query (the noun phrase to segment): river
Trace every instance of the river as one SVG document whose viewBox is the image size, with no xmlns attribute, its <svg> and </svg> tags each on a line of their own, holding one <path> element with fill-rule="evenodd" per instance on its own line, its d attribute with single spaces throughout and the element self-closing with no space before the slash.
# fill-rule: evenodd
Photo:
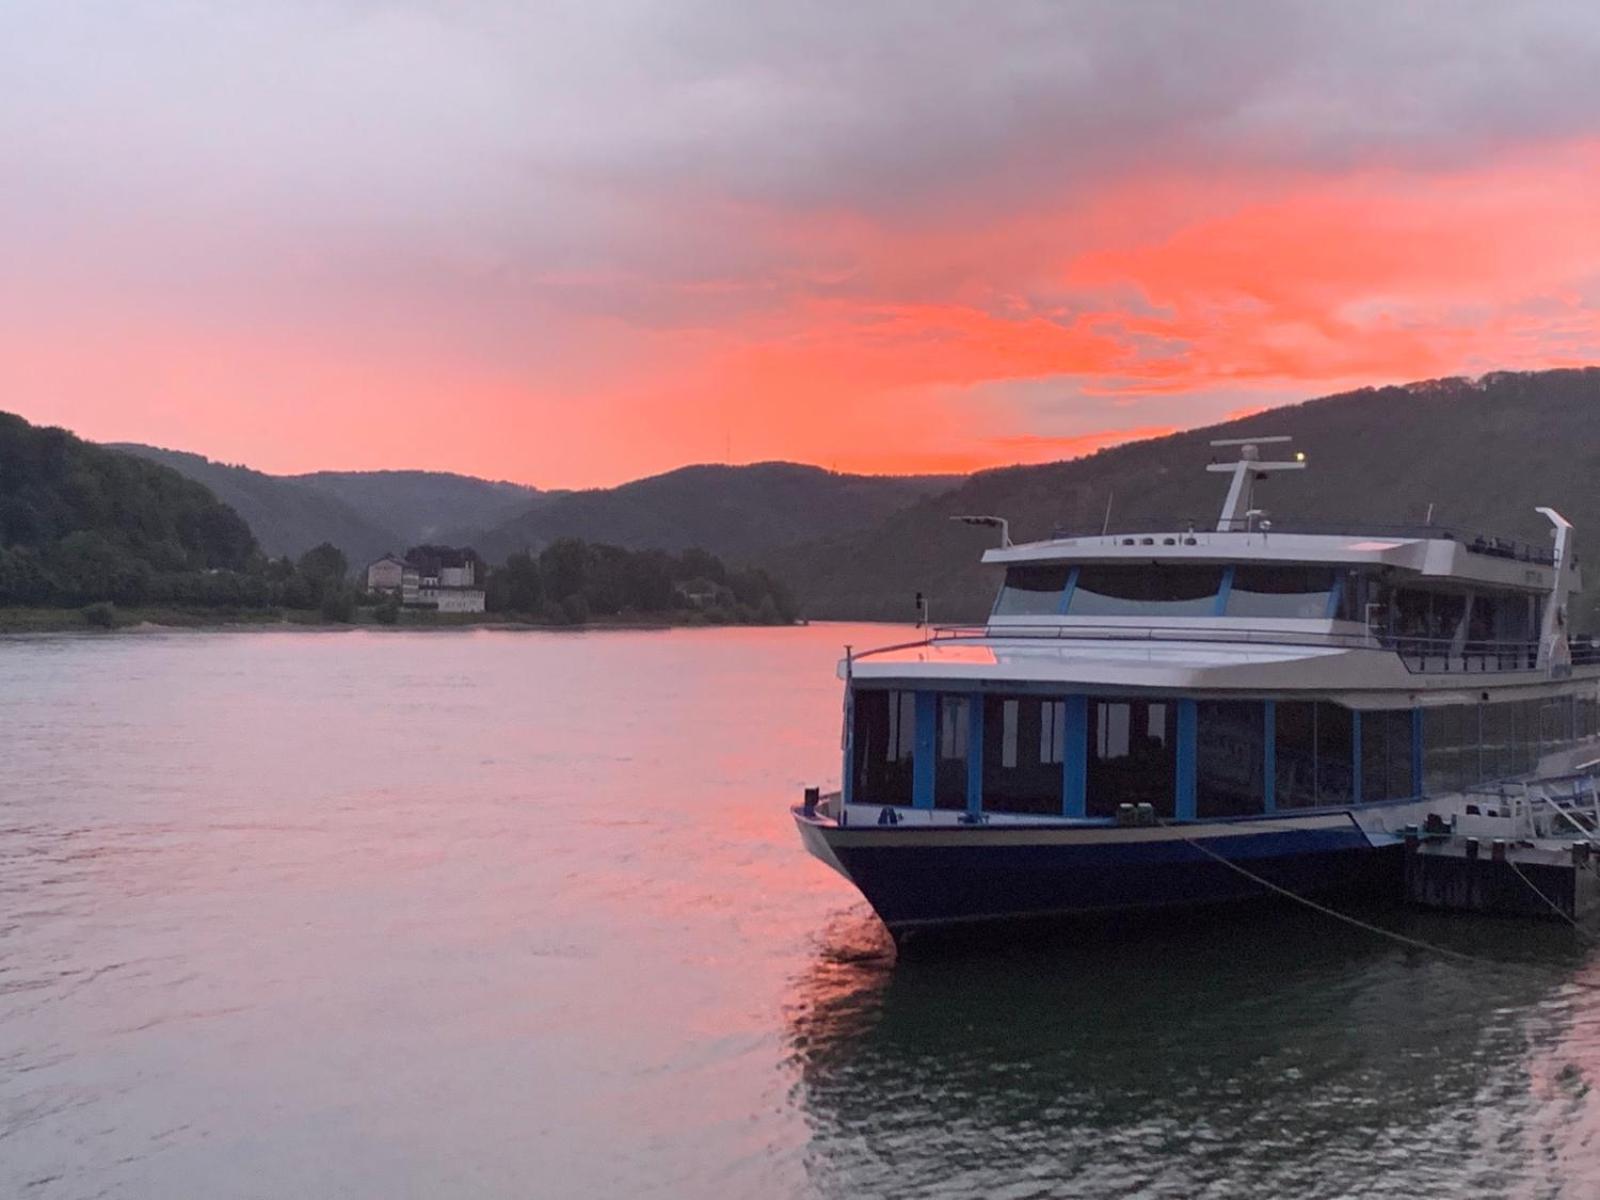
<svg viewBox="0 0 1600 1200">
<path fill-rule="evenodd" d="M 786 810 L 805 784 L 837 782 L 839 646 L 893 638 L 893 629 L 819 625 L 803 628 L 570 633 L 365 632 L 152 633 L 0 639 L 0 1195 L 24 1197 L 507 1197 L 1574 1196 L 1600 1195 L 1600 959 L 1570 929 L 1387 912 L 1390 927 L 1497 962 L 1463 962 L 1407 948 L 1308 912 L 1185 926 L 1118 943 L 1066 938 L 900 960 L 855 892 L 802 853 Z"/>
</svg>

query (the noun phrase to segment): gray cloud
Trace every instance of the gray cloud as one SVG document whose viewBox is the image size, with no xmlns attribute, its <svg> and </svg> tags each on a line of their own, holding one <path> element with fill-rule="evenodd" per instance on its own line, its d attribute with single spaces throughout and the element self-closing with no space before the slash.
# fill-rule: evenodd
<svg viewBox="0 0 1600 1200">
<path fill-rule="evenodd" d="M 524 5 L 505 0 L 417 3 L 11 1 L 0 14 L 0 259 L 33 286 L 125 288 L 153 303 L 151 283 L 177 307 L 215 303 L 309 314 L 422 310 L 443 294 L 466 323 L 493 308 L 509 342 L 560 302 L 646 324 L 713 321 L 785 294 L 871 287 L 816 246 L 770 239 L 764 223 L 786 212 L 860 212 L 892 225 L 987 223 L 1148 167 L 1316 171 L 1374 159 L 1421 170 L 1448 168 L 1518 144 L 1595 133 L 1600 120 L 1600 7 L 1582 3 L 1162 2 L 601 3 Z"/>
</svg>

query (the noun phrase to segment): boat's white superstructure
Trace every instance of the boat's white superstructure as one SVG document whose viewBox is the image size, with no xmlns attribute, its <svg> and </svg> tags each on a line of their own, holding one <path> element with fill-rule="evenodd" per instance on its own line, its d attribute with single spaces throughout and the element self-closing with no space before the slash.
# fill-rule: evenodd
<svg viewBox="0 0 1600 1200">
<path fill-rule="evenodd" d="M 808 846 L 860 886 L 894 930 L 971 919 L 1147 907 L 1238 897 L 1240 881 L 1217 868 L 1208 839 L 1304 890 L 1329 890 L 1364 876 L 1367 856 L 1427 814 L 1471 819 L 1517 806 L 1480 795 L 1567 773 L 1593 757 L 1600 723 L 1600 664 L 1568 635 L 1568 604 L 1579 583 L 1570 524 L 1550 509 L 1551 545 L 1535 547 L 1436 528 L 1287 530 L 1251 505 L 1253 483 L 1268 472 L 1304 469 L 1304 457 L 1263 462 L 1255 440 L 1219 470 L 1232 478 L 1216 528 L 1173 522 L 1162 528 L 1012 543 L 1000 517 L 963 518 L 1000 528 L 1000 544 L 983 558 L 1006 573 L 991 616 L 981 628 L 930 630 L 922 641 L 847 655 L 843 793 L 795 814 Z"/>
</svg>

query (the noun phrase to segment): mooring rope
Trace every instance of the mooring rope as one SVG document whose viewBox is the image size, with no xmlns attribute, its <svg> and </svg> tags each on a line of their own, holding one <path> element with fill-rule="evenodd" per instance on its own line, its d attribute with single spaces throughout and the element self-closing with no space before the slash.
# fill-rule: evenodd
<svg viewBox="0 0 1600 1200">
<path fill-rule="evenodd" d="M 1538 888 L 1525 874 L 1518 865 L 1507 856 L 1503 861 L 1512 869 L 1520 880 L 1541 900 L 1583 937 L 1592 943 L 1596 940 L 1594 935 L 1580 925 L 1576 920 Z"/>
<path fill-rule="evenodd" d="M 1407 946 L 1463 961 L 1492 966 L 1506 965 L 1495 960 L 1440 946 L 1375 925 L 1322 904 L 1262 877 L 1219 853 L 1190 838 L 1184 837 L 1183 841 L 1193 848 L 1268 890 L 1355 927 Z"/>
</svg>

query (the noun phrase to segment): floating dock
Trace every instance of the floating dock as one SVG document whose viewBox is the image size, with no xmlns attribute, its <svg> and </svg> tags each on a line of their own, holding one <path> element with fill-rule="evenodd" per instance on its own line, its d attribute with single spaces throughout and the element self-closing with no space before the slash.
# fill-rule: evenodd
<svg viewBox="0 0 1600 1200">
<path fill-rule="evenodd" d="M 1583 923 L 1600 913 L 1600 863 L 1594 846 L 1588 841 L 1486 839 L 1449 833 L 1431 833 L 1413 829 L 1406 832 L 1404 878 L 1405 894 L 1410 902 L 1426 908 Z"/>
</svg>

